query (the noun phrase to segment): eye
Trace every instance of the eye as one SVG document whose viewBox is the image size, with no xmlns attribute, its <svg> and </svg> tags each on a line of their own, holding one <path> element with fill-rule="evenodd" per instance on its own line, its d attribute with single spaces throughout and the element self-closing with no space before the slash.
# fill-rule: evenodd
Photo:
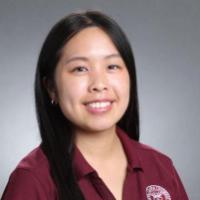
<svg viewBox="0 0 200 200">
<path fill-rule="evenodd" d="M 89 70 L 85 67 L 83 66 L 82 66 L 78 66 L 76 67 L 71 71 L 74 72 L 85 72 Z"/>
<path fill-rule="evenodd" d="M 111 64 L 113 65 L 109 65 L 108 68 L 109 70 L 113 70 L 120 69 L 120 66 L 115 64 Z"/>
</svg>

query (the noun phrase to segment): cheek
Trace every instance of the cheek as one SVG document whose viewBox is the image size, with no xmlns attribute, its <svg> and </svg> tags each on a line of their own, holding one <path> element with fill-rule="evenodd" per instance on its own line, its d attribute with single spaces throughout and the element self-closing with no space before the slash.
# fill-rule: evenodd
<svg viewBox="0 0 200 200">
<path fill-rule="evenodd" d="M 65 104 L 69 103 L 70 105 L 78 101 L 85 92 L 86 88 L 86 81 L 82 80 L 82 81 L 74 79 L 70 79 L 70 77 L 67 77 L 60 79 L 58 85 L 57 92 L 58 90 L 58 98 L 60 102 L 60 103 Z"/>
<path fill-rule="evenodd" d="M 129 99 L 130 87 L 130 81 L 128 73 L 123 73 L 125 74 L 122 74 L 118 77 L 112 80 L 114 85 L 114 86 L 118 92 L 121 98 L 124 97 L 124 99 L 128 100 Z"/>
</svg>

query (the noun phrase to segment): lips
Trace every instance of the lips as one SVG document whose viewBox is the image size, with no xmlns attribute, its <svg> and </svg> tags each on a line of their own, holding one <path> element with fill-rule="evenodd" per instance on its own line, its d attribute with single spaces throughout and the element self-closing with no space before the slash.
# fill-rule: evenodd
<svg viewBox="0 0 200 200">
<path fill-rule="evenodd" d="M 95 100 L 94 100 L 84 103 L 86 106 L 87 111 L 93 114 L 99 114 L 104 113 L 110 110 L 111 110 L 112 106 L 112 104 L 114 101 L 115 100 L 107 99 L 97 99 Z"/>
</svg>

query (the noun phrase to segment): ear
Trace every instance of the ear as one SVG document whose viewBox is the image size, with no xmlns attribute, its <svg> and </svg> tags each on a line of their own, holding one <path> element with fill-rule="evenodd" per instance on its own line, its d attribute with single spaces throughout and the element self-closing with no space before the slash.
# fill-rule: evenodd
<svg viewBox="0 0 200 200">
<path fill-rule="evenodd" d="M 55 87 L 51 79 L 50 81 L 47 77 L 43 77 L 43 84 L 47 91 L 49 95 L 49 98 L 55 102 L 57 102 L 57 98 L 56 91 Z"/>
</svg>

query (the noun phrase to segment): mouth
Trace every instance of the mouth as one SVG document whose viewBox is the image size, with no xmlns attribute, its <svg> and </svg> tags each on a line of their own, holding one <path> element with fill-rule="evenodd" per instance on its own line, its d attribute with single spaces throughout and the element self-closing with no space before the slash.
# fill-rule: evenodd
<svg viewBox="0 0 200 200">
<path fill-rule="evenodd" d="M 112 105 L 114 101 L 115 100 L 96 100 L 94 101 L 88 102 L 83 105 L 85 105 L 88 112 L 94 114 L 99 114 L 107 112 L 111 110 L 112 109 Z"/>
</svg>

